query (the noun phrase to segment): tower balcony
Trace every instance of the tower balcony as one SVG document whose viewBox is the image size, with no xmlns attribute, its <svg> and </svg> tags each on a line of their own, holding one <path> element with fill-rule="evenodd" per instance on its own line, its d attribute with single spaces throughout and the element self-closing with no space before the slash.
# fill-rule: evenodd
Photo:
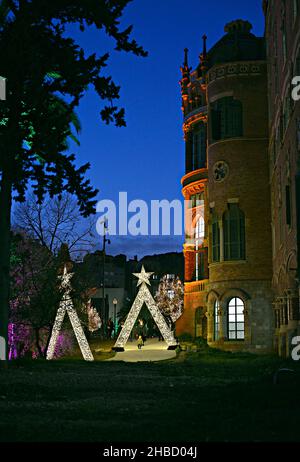
<svg viewBox="0 0 300 462">
<path fill-rule="evenodd" d="M 208 279 L 206 279 L 199 281 L 185 282 L 184 284 L 185 290 L 185 294 L 190 294 L 194 293 L 205 292 L 207 289 L 209 281 Z"/>
<path fill-rule="evenodd" d="M 208 108 L 206 104 L 205 106 L 201 106 L 196 108 L 191 109 L 190 111 L 185 114 L 184 121 L 184 125 L 190 125 L 201 120 L 206 120 L 208 111 Z"/>
<path fill-rule="evenodd" d="M 183 193 L 184 197 L 200 192 L 204 188 L 204 184 L 207 182 L 208 178 L 208 170 L 207 168 L 203 168 L 201 169 L 195 170 L 186 174 L 182 179 L 181 181 L 183 188 Z"/>
</svg>

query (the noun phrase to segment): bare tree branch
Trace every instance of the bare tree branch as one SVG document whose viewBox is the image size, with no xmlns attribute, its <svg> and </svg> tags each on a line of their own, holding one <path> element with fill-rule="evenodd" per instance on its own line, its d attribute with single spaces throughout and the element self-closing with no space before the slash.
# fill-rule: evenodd
<svg viewBox="0 0 300 462">
<path fill-rule="evenodd" d="M 37 203 L 35 196 L 33 194 L 29 194 L 25 203 L 19 205 L 16 209 L 14 216 L 14 228 L 22 230 L 36 240 L 53 254 L 57 253 L 62 244 L 68 244 L 69 250 L 72 254 L 79 255 L 92 250 L 95 244 L 95 219 L 91 218 L 82 218 L 78 208 L 76 199 L 70 193 L 64 193 L 60 197 L 52 198 L 46 197 L 42 204 Z"/>
</svg>

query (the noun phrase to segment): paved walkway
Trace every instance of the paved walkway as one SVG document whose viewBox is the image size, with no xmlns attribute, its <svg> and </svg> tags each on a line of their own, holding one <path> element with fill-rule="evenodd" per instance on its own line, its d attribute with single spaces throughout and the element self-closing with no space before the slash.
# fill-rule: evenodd
<svg viewBox="0 0 300 462">
<path fill-rule="evenodd" d="M 165 360 L 175 358 L 177 353 L 173 350 L 167 350 L 167 344 L 164 342 L 160 342 L 156 339 L 150 339 L 146 341 L 144 346 L 139 350 L 137 346 L 137 342 L 135 341 L 132 342 L 128 341 L 125 347 L 125 352 L 117 352 L 115 356 L 107 361 L 114 361 L 137 362 L 148 362 Z"/>
</svg>

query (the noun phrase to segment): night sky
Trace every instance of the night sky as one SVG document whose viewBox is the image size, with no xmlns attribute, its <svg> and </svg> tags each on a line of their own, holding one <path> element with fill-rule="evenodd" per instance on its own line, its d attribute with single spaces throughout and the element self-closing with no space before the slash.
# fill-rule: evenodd
<svg viewBox="0 0 300 462">
<path fill-rule="evenodd" d="M 119 191 L 127 191 L 129 200 L 142 199 L 146 201 L 153 199 L 182 199 L 180 180 L 184 173 L 184 146 L 182 130 L 182 118 L 179 80 L 181 75 L 179 68 L 183 61 L 183 48 L 189 48 L 189 63 L 193 68 L 197 66 L 202 48 L 202 34 L 208 34 L 208 49 L 223 35 L 224 27 L 226 23 L 235 19 L 247 19 L 254 25 L 252 33 L 263 36 L 264 22 L 261 0 L 214 0 L 210 1 L 188 0 L 134 0 L 126 9 L 122 21 L 123 26 L 134 24 L 133 38 L 149 52 L 149 56 L 145 58 L 114 51 L 112 40 L 106 38 L 102 32 L 91 30 L 81 33 L 72 26 L 72 35 L 79 39 L 88 53 L 95 52 L 102 54 L 107 51 L 111 52 L 107 73 L 112 75 L 115 83 L 121 85 L 121 98 L 119 103 L 126 108 L 127 128 L 117 128 L 101 123 L 99 115 L 101 105 L 93 91 L 89 91 L 81 102 L 78 112 L 82 124 L 81 147 L 71 146 L 72 150 L 77 154 L 77 165 L 88 162 L 92 163 L 89 175 L 94 187 L 100 190 L 99 199 L 109 199 L 117 201 Z M 159 237 L 112 237 L 108 254 L 126 253 L 129 257 L 172 251 L 182 251 L 183 237 Z"/>
</svg>

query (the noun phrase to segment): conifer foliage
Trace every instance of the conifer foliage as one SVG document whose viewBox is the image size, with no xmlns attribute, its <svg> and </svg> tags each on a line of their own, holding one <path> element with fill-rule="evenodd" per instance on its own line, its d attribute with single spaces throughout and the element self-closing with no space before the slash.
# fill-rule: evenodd
<svg viewBox="0 0 300 462">
<path fill-rule="evenodd" d="M 75 167 L 75 155 L 67 152 L 69 139 L 76 141 L 80 126 L 75 111 L 88 86 L 93 86 L 103 104 L 99 119 L 120 127 L 125 125 L 124 110 L 116 105 L 120 89 L 104 71 L 108 62 L 108 53 L 98 56 L 95 42 L 95 53 L 88 55 L 68 32 L 68 26 L 75 23 L 82 32 L 92 26 L 99 30 L 99 42 L 101 38 L 101 31 L 113 40 L 117 51 L 131 52 L 138 56 L 145 56 L 146 52 L 131 38 L 132 26 L 122 30 L 120 22 L 124 9 L 131 0 L 0 0 L 0 76 L 6 79 L 6 101 L 0 101 L 0 305 L 0 340 L 7 342 L 7 322 L 9 299 L 9 263 L 12 196 L 22 202 L 29 182 L 32 186 L 39 202 L 47 192 L 52 196 L 59 195 L 63 190 L 76 195 L 80 211 L 84 217 L 94 212 L 96 191 L 85 177 L 89 164 Z M 0 359 L 4 360 L 8 352 L 0 352 Z"/>
</svg>

